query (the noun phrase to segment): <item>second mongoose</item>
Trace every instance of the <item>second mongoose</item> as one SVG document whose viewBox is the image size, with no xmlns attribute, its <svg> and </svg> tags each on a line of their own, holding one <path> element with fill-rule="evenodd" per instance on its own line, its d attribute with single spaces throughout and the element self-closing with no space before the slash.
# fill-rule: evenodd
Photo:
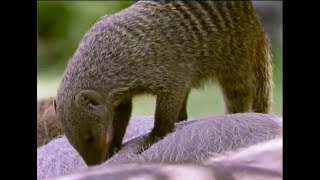
<svg viewBox="0 0 320 180">
<path fill-rule="evenodd" d="M 60 122 L 57 119 L 55 114 L 54 105 L 54 98 L 52 97 L 47 97 L 49 98 L 44 98 L 37 100 L 37 147 L 39 147 L 44 145 L 48 143 L 53 139 L 62 134 Z"/>
<path fill-rule="evenodd" d="M 140 1 L 113 15 L 103 17 L 86 33 L 68 64 L 63 76 L 54 104 L 57 117 L 70 143 L 79 153 L 88 165 L 97 165 L 112 156 L 116 149 L 121 148 L 122 140 L 131 115 L 133 97 L 140 94 L 151 94 L 156 96 L 155 122 L 147 143 L 152 144 L 173 130 L 175 122 L 187 119 L 187 113 L 186 108 L 188 96 L 191 89 L 200 87 L 210 80 L 218 83 L 222 90 L 226 106 L 226 113 L 254 112 L 267 113 L 271 112 L 272 94 L 272 59 L 268 38 L 250 1 L 158 1 Z"/>
</svg>

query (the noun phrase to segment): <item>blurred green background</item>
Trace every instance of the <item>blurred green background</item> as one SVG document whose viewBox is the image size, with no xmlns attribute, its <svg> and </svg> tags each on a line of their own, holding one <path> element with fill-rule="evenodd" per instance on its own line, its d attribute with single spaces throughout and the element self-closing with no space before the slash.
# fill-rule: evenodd
<svg viewBox="0 0 320 180">
<path fill-rule="evenodd" d="M 86 32 L 101 16 L 113 14 L 131 5 L 133 1 L 91 1 L 93 2 L 83 1 L 53 2 L 38 1 L 37 16 L 37 97 L 38 99 L 57 95 L 56 92 L 68 60 L 74 53 L 82 37 Z M 282 20 L 282 3 L 277 3 L 265 1 L 263 5 L 259 2 L 257 9 L 258 13 L 262 19 L 264 25 L 271 38 L 272 48 L 274 55 L 274 79 L 275 83 L 274 92 L 274 102 L 273 113 L 282 115 Z M 224 113 L 224 105 L 220 90 L 216 84 L 211 84 L 200 90 L 192 90 L 188 102 L 188 113 L 190 117 L 199 117 Z M 141 96 L 134 99 L 133 115 L 153 115 L 155 106 L 155 98 L 151 96 Z"/>
</svg>

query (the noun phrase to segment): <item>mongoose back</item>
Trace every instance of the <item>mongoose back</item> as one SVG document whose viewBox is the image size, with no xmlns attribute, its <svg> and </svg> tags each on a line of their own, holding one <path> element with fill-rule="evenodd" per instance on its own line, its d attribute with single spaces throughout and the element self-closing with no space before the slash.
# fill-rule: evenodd
<svg viewBox="0 0 320 180">
<path fill-rule="evenodd" d="M 59 87 L 55 103 L 55 110 L 70 143 L 79 153 L 88 165 L 97 165 L 113 155 L 115 149 L 119 149 L 131 115 L 133 97 L 140 94 L 151 94 L 156 96 L 155 122 L 148 141 L 151 144 L 173 130 L 175 122 L 187 119 L 186 105 L 189 92 L 193 88 L 198 88 L 208 81 L 215 81 L 221 86 L 226 105 L 226 113 L 236 113 L 249 111 L 267 113 L 271 111 L 272 87 L 272 61 L 268 38 L 262 26 L 250 1 L 167 1 L 140 1 L 113 15 L 103 17 L 86 33 L 68 64 Z"/>
</svg>

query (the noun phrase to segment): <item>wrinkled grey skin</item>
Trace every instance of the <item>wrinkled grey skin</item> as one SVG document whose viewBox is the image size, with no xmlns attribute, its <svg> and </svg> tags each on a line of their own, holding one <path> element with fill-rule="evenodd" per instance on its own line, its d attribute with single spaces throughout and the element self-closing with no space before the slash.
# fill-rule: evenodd
<svg viewBox="0 0 320 180">
<path fill-rule="evenodd" d="M 188 121 L 177 124 L 175 132 L 169 134 L 162 140 L 149 148 L 140 155 L 136 153 L 144 139 L 142 138 L 148 135 L 141 136 L 129 142 L 113 157 L 103 164 L 104 165 L 119 163 L 134 162 L 144 162 L 148 161 L 157 162 L 199 162 L 201 161 L 213 153 L 217 153 L 218 154 L 225 151 L 237 149 L 258 143 L 266 140 L 274 138 L 282 133 L 282 126 L 279 117 L 273 115 L 269 115 L 256 113 L 242 113 L 240 114 L 232 114 L 200 119 L 197 121 Z"/>
<path fill-rule="evenodd" d="M 210 157 L 198 164 L 194 163 L 186 163 L 182 164 L 174 163 L 130 163 L 114 165 L 106 167 L 100 166 L 88 168 L 80 172 L 65 176 L 54 178 L 57 180 L 93 180 L 91 179 L 100 180 L 129 180 L 133 179 L 156 180 L 181 180 L 191 180 L 195 179 L 202 180 L 282 180 L 283 176 L 283 172 L 282 167 L 283 163 L 282 156 L 283 158 L 282 148 L 283 150 L 282 136 L 252 145 L 251 146 L 226 153 L 217 157 Z"/>
<path fill-rule="evenodd" d="M 280 117 L 272 115 L 253 113 L 244 113 L 240 114 L 225 115 L 209 117 L 197 120 L 190 120 L 176 124 L 176 129 L 174 133 L 169 134 L 163 139 L 146 150 L 141 154 L 136 154 L 142 143 L 143 145 L 143 137 L 147 137 L 147 133 L 132 139 L 126 142 L 121 150 L 106 162 L 99 166 L 112 166 L 116 164 L 138 162 L 165 162 L 174 163 L 189 162 L 196 163 L 203 161 L 207 156 L 215 157 L 215 154 L 222 153 L 231 150 L 235 150 L 241 148 L 274 138 L 282 134 L 282 127 Z M 69 169 L 62 174 L 56 173 L 51 173 L 51 177 L 70 173 L 71 172 L 79 172 L 79 168 L 83 168 L 86 166 L 82 160 L 72 168 L 68 167 Z M 48 176 L 43 172 L 48 172 L 50 165 L 41 164 L 44 169 L 38 166 L 38 180 Z M 143 119 L 143 122 L 148 122 L 148 127 L 150 124 L 149 133 L 152 127 L 153 117 L 148 117 L 150 121 Z M 131 120 L 135 125 L 134 121 L 139 122 L 139 117 Z M 82 159 L 78 155 L 71 160 Z M 134 127 L 129 125 L 128 133 Z M 74 150 L 68 154 L 76 154 L 78 153 Z M 64 156 L 60 158 L 55 161 L 63 161 Z M 57 166 L 58 163 L 52 162 L 52 166 Z M 50 146 L 52 142 L 42 148 Z M 50 153 L 57 153 L 53 149 Z M 69 162 L 66 162 L 67 166 L 71 166 Z M 41 153 L 46 153 L 49 151 L 44 151 Z M 42 155 L 44 157 L 50 154 Z M 39 153 L 38 160 L 39 161 Z"/>
</svg>

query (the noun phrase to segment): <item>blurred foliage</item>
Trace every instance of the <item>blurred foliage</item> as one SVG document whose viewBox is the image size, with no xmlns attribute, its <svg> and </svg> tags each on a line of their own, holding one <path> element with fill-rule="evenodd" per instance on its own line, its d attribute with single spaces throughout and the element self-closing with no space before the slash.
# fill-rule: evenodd
<svg viewBox="0 0 320 180">
<path fill-rule="evenodd" d="M 77 47 L 78 44 L 82 37 L 97 20 L 104 15 L 109 15 L 119 11 L 127 7 L 133 3 L 130 1 L 94 1 L 90 2 L 86 1 L 71 2 L 73 1 L 63 2 L 47 2 L 43 1 L 38 3 L 37 12 L 37 38 L 38 44 L 37 49 L 38 73 L 61 74 L 65 67 L 68 60 L 72 55 Z"/>
</svg>

